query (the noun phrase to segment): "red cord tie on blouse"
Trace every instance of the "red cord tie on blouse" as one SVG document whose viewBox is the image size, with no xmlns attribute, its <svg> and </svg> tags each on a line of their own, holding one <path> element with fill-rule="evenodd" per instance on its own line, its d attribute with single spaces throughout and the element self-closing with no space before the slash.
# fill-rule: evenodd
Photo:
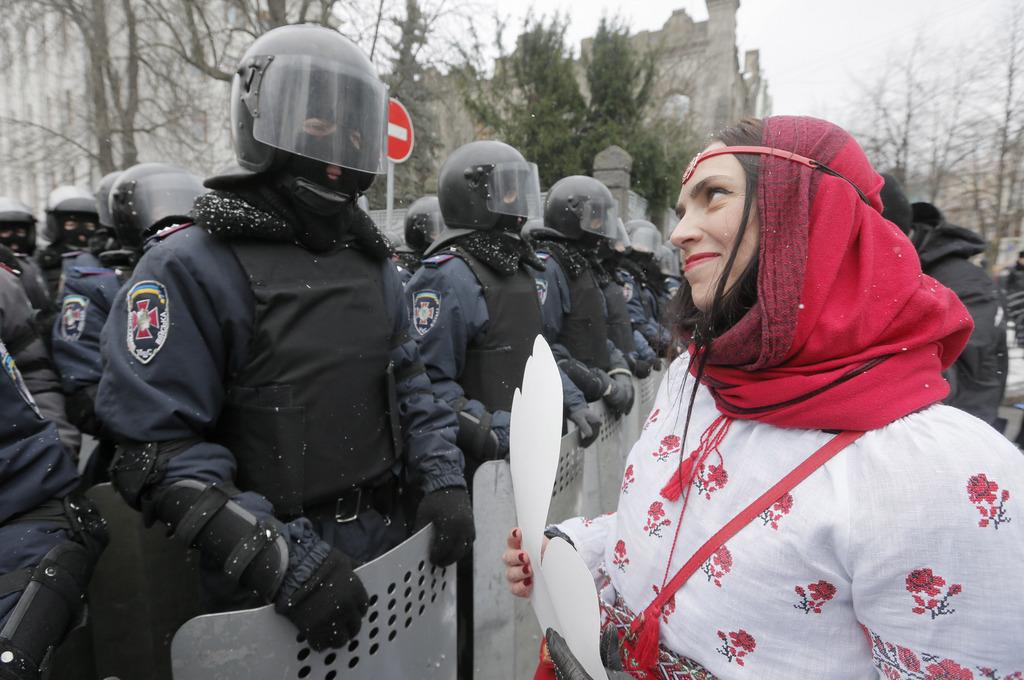
<svg viewBox="0 0 1024 680">
<path fill-rule="evenodd" d="M 669 582 L 660 591 L 651 603 L 632 623 L 623 641 L 629 659 L 627 670 L 652 670 L 657 663 L 659 650 L 661 614 L 664 607 L 700 566 L 722 545 L 782 496 L 797 486 L 813 472 L 865 433 L 860 431 L 845 431 L 836 435 L 797 466 L 778 482 L 734 517 L 698 549 Z M 723 429 L 728 431 L 728 420 L 724 426 L 720 424 L 723 415 L 706 430 L 708 449 L 704 456 L 711 452 L 711 445 L 717 446 L 715 434 Z M 699 449 L 706 444 L 703 438 Z M 725 436 L 723 431 L 717 442 Z"/>
<path fill-rule="evenodd" d="M 672 501 L 678 500 L 682 493 L 682 488 L 690 486 L 697 471 L 712 453 L 717 455 L 721 464 L 722 458 L 719 447 L 730 429 L 733 419 L 724 415 L 719 415 L 701 436 L 698 446 L 686 459 L 681 461 L 680 466 L 661 490 L 660 495 L 667 500 Z"/>
</svg>

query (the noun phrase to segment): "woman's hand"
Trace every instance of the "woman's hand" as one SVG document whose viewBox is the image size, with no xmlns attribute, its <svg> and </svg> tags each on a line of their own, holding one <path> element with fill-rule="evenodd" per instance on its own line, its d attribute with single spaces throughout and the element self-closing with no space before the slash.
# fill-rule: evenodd
<svg viewBox="0 0 1024 680">
<path fill-rule="evenodd" d="M 507 548 L 501 558 L 506 567 L 506 576 L 510 592 L 518 597 L 527 598 L 531 596 L 533 583 L 533 567 L 530 563 L 529 555 L 522 548 L 522 533 L 520 528 L 516 527 L 511 532 L 507 540 Z M 549 541 L 548 537 L 544 537 L 541 548 L 542 557 Z"/>
</svg>

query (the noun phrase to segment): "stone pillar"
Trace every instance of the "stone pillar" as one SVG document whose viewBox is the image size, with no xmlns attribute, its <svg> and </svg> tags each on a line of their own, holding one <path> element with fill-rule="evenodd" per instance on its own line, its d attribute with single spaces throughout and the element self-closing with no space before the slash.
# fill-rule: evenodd
<svg viewBox="0 0 1024 680">
<path fill-rule="evenodd" d="M 629 153 L 617 145 L 611 145 L 599 152 L 594 158 L 594 178 L 603 183 L 610 191 L 619 204 L 620 215 L 624 222 L 630 219 L 628 212 L 629 206 L 629 194 L 631 178 L 631 169 L 633 160 Z"/>
</svg>

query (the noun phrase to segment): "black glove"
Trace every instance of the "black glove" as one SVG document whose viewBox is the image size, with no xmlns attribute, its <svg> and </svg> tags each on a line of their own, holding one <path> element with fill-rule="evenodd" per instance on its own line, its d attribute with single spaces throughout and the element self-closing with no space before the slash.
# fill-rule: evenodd
<svg viewBox="0 0 1024 680">
<path fill-rule="evenodd" d="M 602 419 L 587 408 L 582 408 L 578 410 L 570 413 L 568 419 L 576 425 L 580 446 L 584 448 L 588 447 L 597 439 L 600 429 Z"/>
<path fill-rule="evenodd" d="M 453 563 L 470 552 L 475 536 L 475 528 L 471 501 L 467 489 L 460 487 L 446 487 L 430 493 L 423 498 L 417 511 L 416 531 L 433 521 L 434 531 L 430 554 L 431 561 L 436 565 L 442 567 Z"/>
<path fill-rule="evenodd" d="M 459 428 L 456 443 L 465 454 L 480 462 L 501 459 L 508 453 L 504 450 L 497 435 L 491 428 L 492 414 L 486 411 L 480 419 L 468 412 L 459 410 L 458 415 Z"/>
<path fill-rule="evenodd" d="M 290 619 L 306 637 L 311 647 L 316 651 L 341 647 L 359 632 L 362 619 L 369 607 L 369 597 L 362 583 L 353 570 L 351 560 L 336 549 L 331 549 L 330 553 L 313 575 L 287 597 L 280 596 L 275 604 L 276 611 Z"/>
<path fill-rule="evenodd" d="M 616 372 L 612 379 L 612 388 L 609 393 L 604 396 L 604 402 L 615 415 L 620 415 L 627 414 L 631 411 L 634 401 L 634 391 L 631 378 L 624 373 L 620 373 Z"/>
<path fill-rule="evenodd" d="M 563 371 L 581 391 L 588 402 L 600 400 L 610 386 L 610 379 L 603 372 L 596 369 L 592 369 L 576 359 L 562 360 L 558 365 Z"/>
<path fill-rule="evenodd" d="M 552 660 L 557 680 L 594 680 L 586 671 L 578 659 L 574 656 L 563 637 L 552 628 L 548 628 L 545 637 L 549 655 Z M 630 674 L 623 671 L 620 655 L 618 651 L 619 638 L 615 628 L 610 626 L 602 635 L 600 646 L 601 659 L 606 669 L 609 680 L 628 680 L 632 678 Z"/>
<path fill-rule="evenodd" d="M 631 372 L 639 379 L 646 378 L 650 373 L 652 369 L 652 363 L 648 360 L 639 358 L 636 354 L 631 353 L 625 355 L 627 364 Z"/>
</svg>

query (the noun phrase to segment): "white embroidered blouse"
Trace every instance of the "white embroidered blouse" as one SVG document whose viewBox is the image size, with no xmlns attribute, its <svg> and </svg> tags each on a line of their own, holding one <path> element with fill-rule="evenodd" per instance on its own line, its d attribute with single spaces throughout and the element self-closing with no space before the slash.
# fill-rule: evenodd
<svg viewBox="0 0 1024 680">
<path fill-rule="evenodd" d="M 661 668 L 665 677 L 706 677 L 759 679 L 844 678 L 1024 678 L 1024 455 L 986 423 L 951 407 L 936 405 L 863 435 L 734 536 L 693 575 L 663 611 L 660 643 L 685 659 L 682 665 Z M 603 603 L 619 602 L 636 615 L 711 535 L 833 436 L 823 431 L 785 429 L 752 421 L 735 420 L 719 448 L 697 471 L 681 523 L 682 500 L 668 502 L 659 492 L 679 465 L 683 423 L 692 380 L 685 375 L 685 357 L 673 362 L 641 436 L 629 454 L 617 512 L 591 520 L 576 517 L 557 526 L 570 537 L 596 577 Z M 685 455 L 696 447 L 701 434 L 720 415 L 707 389 L 698 389 Z M 666 565 L 674 539 L 677 543 L 666 578 Z"/>
</svg>

